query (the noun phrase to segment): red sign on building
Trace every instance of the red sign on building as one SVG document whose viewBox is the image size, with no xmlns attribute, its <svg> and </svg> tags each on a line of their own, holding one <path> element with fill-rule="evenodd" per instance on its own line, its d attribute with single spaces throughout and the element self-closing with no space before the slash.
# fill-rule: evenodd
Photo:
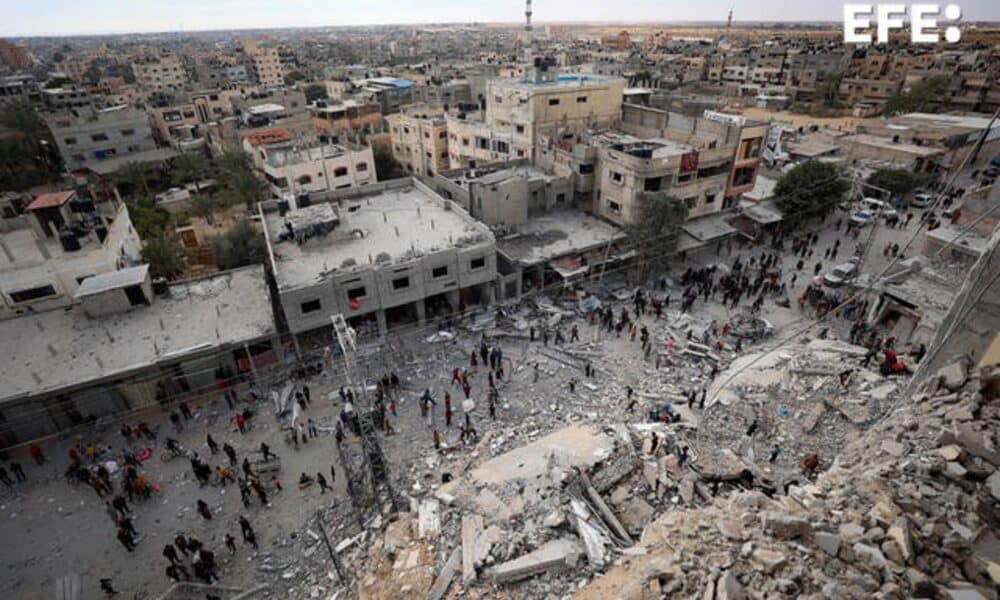
<svg viewBox="0 0 1000 600">
<path fill-rule="evenodd" d="M 687 153 L 681 156 L 680 173 L 688 173 L 693 171 L 697 171 L 699 162 L 699 155 L 697 151 Z"/>
</svg>

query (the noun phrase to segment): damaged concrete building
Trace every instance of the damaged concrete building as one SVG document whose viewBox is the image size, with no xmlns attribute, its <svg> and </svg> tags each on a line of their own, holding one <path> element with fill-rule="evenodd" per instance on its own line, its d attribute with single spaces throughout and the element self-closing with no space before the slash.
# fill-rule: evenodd
<svg viewBox="0 0 1000 600">
<path fill-rule="evenodd" d="M 384 335 L 390 327 L 423 322 L 426 318 L 493 301 L 496 270 L 495 238 L 488 228 L 473 219 L 453 201 L 443 198 L 417 179 L 407 178 L 298 199 L 296 206 L 285 202 L 271 202 L 261 205 L 270 264 L 276 279 L 278 298 L 290 330 L 296 336 L 312 330 L 330 331 L 332 315 L 341 314 L 361 335 Z"/>
</svg>

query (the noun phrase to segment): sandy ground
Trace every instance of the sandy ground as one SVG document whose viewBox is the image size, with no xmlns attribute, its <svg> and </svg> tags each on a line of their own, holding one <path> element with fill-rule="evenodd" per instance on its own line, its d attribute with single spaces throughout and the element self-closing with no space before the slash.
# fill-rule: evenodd
<svg viewBox="0 0 1000 600">
<path fill-rule="evenodd" d="M 236 485 L 199 487 L 185 459 L 161 463 L 158 449 L 144 467 L 162 490 L 147 501 L 134 502 L 135 526 L 143 537 L 132 554 L 118 543 L 102 500 L 88 487 L 71 487 L 61 476 L 66 464 L 67 442 L 51 442 L 43 446 L 51 462 L 36 468 L 23 453 L 15 456 L 25 467 L 30 480 L 12 490 L 0 489 L 0 533 L 3 570 L 0 599 L 21 600 L 52 597 L 55 579 L 79 572 L 88 598 L 95 598 L 99 578 L 111 577 L 119 590 L 159 593 L 169 586 L 161 550 L 179 532 L 198 537 L 220 560 L 221 584 L 245 587 L 275 578 L 258 569 L 264 556 L 285 557 L 288 536 L 305 524 L 318 508 L 338 503 L 343 509 L 348 503 L 340 465 L 332 494 L 320 494 L 316 486 L 304 492 L 296 489 L 299 472 L 327 474 L 336 457 L 332 435 L 322 435 L 297 451 L 286 445 L 273 417 L 266 412 L 257 417 L 253 430 L 242 436 L 229 424 L 225 402 L 220 398 L 200 408 L 178 437 L 187 449 L 195 449 L 214 466 L 225 461 L 224 455 L 210 456 L 204 436 L 209 431 L 220 444 L 228 440 L 241 456 L 265 440 L 283 460 L 281 479 L 285 489 L 265 507 L 255 500 L 249 511 L 243 508 Z M 461 389 L 448 387 L 452 367 L 468 365 L 468 353 L 478 346 L 478 334 L 463 334 L 453 343 L 438 346 L 410 340 L 420 355 L 409 367 L 400 413 L 393 423 L 399 433 L 385 438 L 384 450 L 401 485 L 411 485 L 414 472 L 422 471 L 415 463 L 431 446 L 431 426 L 420 418 L 416 398 L 425 387 L 431 387 L 437 400 L 433 424 L 442 430 L 445 444 L 458 445 L 459 430 L 443 426 L 442 394 L 449 388 L 454 400 L 457 426 Z M 566 381 L 579 374 L 568 368 L 553 368 L 534 384 L 529 365 L 538 359 L 539 345 L 513 339 L 503 346 L 509 367 L 498 418 L 507 423 L 530 423 L 555 428 L 564 422 L 556 402 L 568 393 Z M 605 340 L 609 355 L 635 357 L 621 368 L 609 369 L 597 359 L 595 385 L 622 389 L 627 383 L 640 389 L 652 366 L 641 359 L 639 343 L 623 338 Z M 314 401 L 305 414 L 322 424 L 332 424 L 340 407 L 325 398 L 342 383 L 321 375 L 309 382 Z M 257 531 L 262 553 L 257 556 L 240 542 L 236 556 L 231 556 L 221 541 L 226 531 L 240 539 L 236 518 L 245 513 Z M 910 231 L 881 229 L 867 270 L 879 271 L 887 262 L 880 249 L 890 240 L 901 243 Z M 778 307 L 767 303 L 764 315 L 776 325 L 779 335 L 802 317 L 797 310 Z M 611 419 L 641 420 L 642 405 L 633 416 L 625 413 L 622 401 L 604 399 L 590 409 Z M 694 310 L 701 318 L 725 320 L 731 312 L 717 303 L 697 302 Z M 818 261 L 839 235 L 832 230 L 836 215 L 821 232 Z M 491 426 L 485 402 L 480 401 L 472 417 L 481 434 Z M 765 249 L 738 249 L 712 259 L 729 265 L 736 254 L 759 255 Z M 116 425 L 96 438 L 117 447 L 123 442 Z M 198 498 L 208 502 L 215 516 L 205 522 L 194 509 Z M 795 298 L 811 279 L 815 257 L 799 276 Z M 779 471 L 796 469 L 796 457 L 782 457 L 771 467 Z M 474 397 L 484 398 L 486 379 L 483 373 L 473 379 Z M 848 257 L 854 242 L 843 239 L 839 263 Z M 595 336 L 595 329 L 579 320 L 582 339 Z M 160 419 L 161 440 L 171 426 Z M 705 385 L 704 381 L 678 381 L 678 385 Z M 794 269 L 795 260 L 785 259 L 786 273 Z M 673 265 L 672 273 L 679 274 L 686 265 Z M 824 273 L 835 261 L 824 261 Z M 358 444 L 351 435 L 348 444 Z M 766 444 L 758 455 L 766 454 Z"/>
</svg>

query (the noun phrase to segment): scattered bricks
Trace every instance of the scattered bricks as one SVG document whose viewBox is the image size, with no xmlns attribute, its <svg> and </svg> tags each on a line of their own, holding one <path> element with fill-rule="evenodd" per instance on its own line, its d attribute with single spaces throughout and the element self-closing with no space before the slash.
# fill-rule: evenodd
<svg viewBox="0 0 1000 600">
<path fill-rule="evenodd" d="M 807 537 L 811 532 L 811 525 L 807 520 L 783 513 L 769 512 L 764 515 L 763 522 L 763 529 L 778 539 L 789 540 Z"/>
</svg>

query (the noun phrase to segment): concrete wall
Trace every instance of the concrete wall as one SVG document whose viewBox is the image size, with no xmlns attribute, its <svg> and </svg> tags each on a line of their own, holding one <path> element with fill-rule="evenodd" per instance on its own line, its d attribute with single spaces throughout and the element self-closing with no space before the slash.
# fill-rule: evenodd
<svg viewBox="0 0 1000 600">
<path fill-rule="evenodd" d="M 463 289 L 493 281 L 496 274 L 496 246 L 491 242 L 465 248 L 451 248 L 425 256 L 407 263 L 373 266 L 353 273 L 338 275 L 313 286 L 280 292 L 280 298 L 289 328 L 294 334 L 330 325 L 332 315 L 340 313 L 349 318 L 382 312 L 386 309 L 422 301 L 428 297 L 449 291 Z M 358 309 L 351 309 L 347 291 L 364 286 L 365 295 L 359 298 Z M 314 300 L 320 300 L 320 309 L 307 313 L 302 312 L 301 304 Z M 409 286 L 396 290 L 393 280 L 407 278 Z M 486 259 L 483 267 L 473 270 L 471 262 L 479 258 Z M 447 266 L 447 273 L 435 278 L 434 269 Z"/>
</svg>

